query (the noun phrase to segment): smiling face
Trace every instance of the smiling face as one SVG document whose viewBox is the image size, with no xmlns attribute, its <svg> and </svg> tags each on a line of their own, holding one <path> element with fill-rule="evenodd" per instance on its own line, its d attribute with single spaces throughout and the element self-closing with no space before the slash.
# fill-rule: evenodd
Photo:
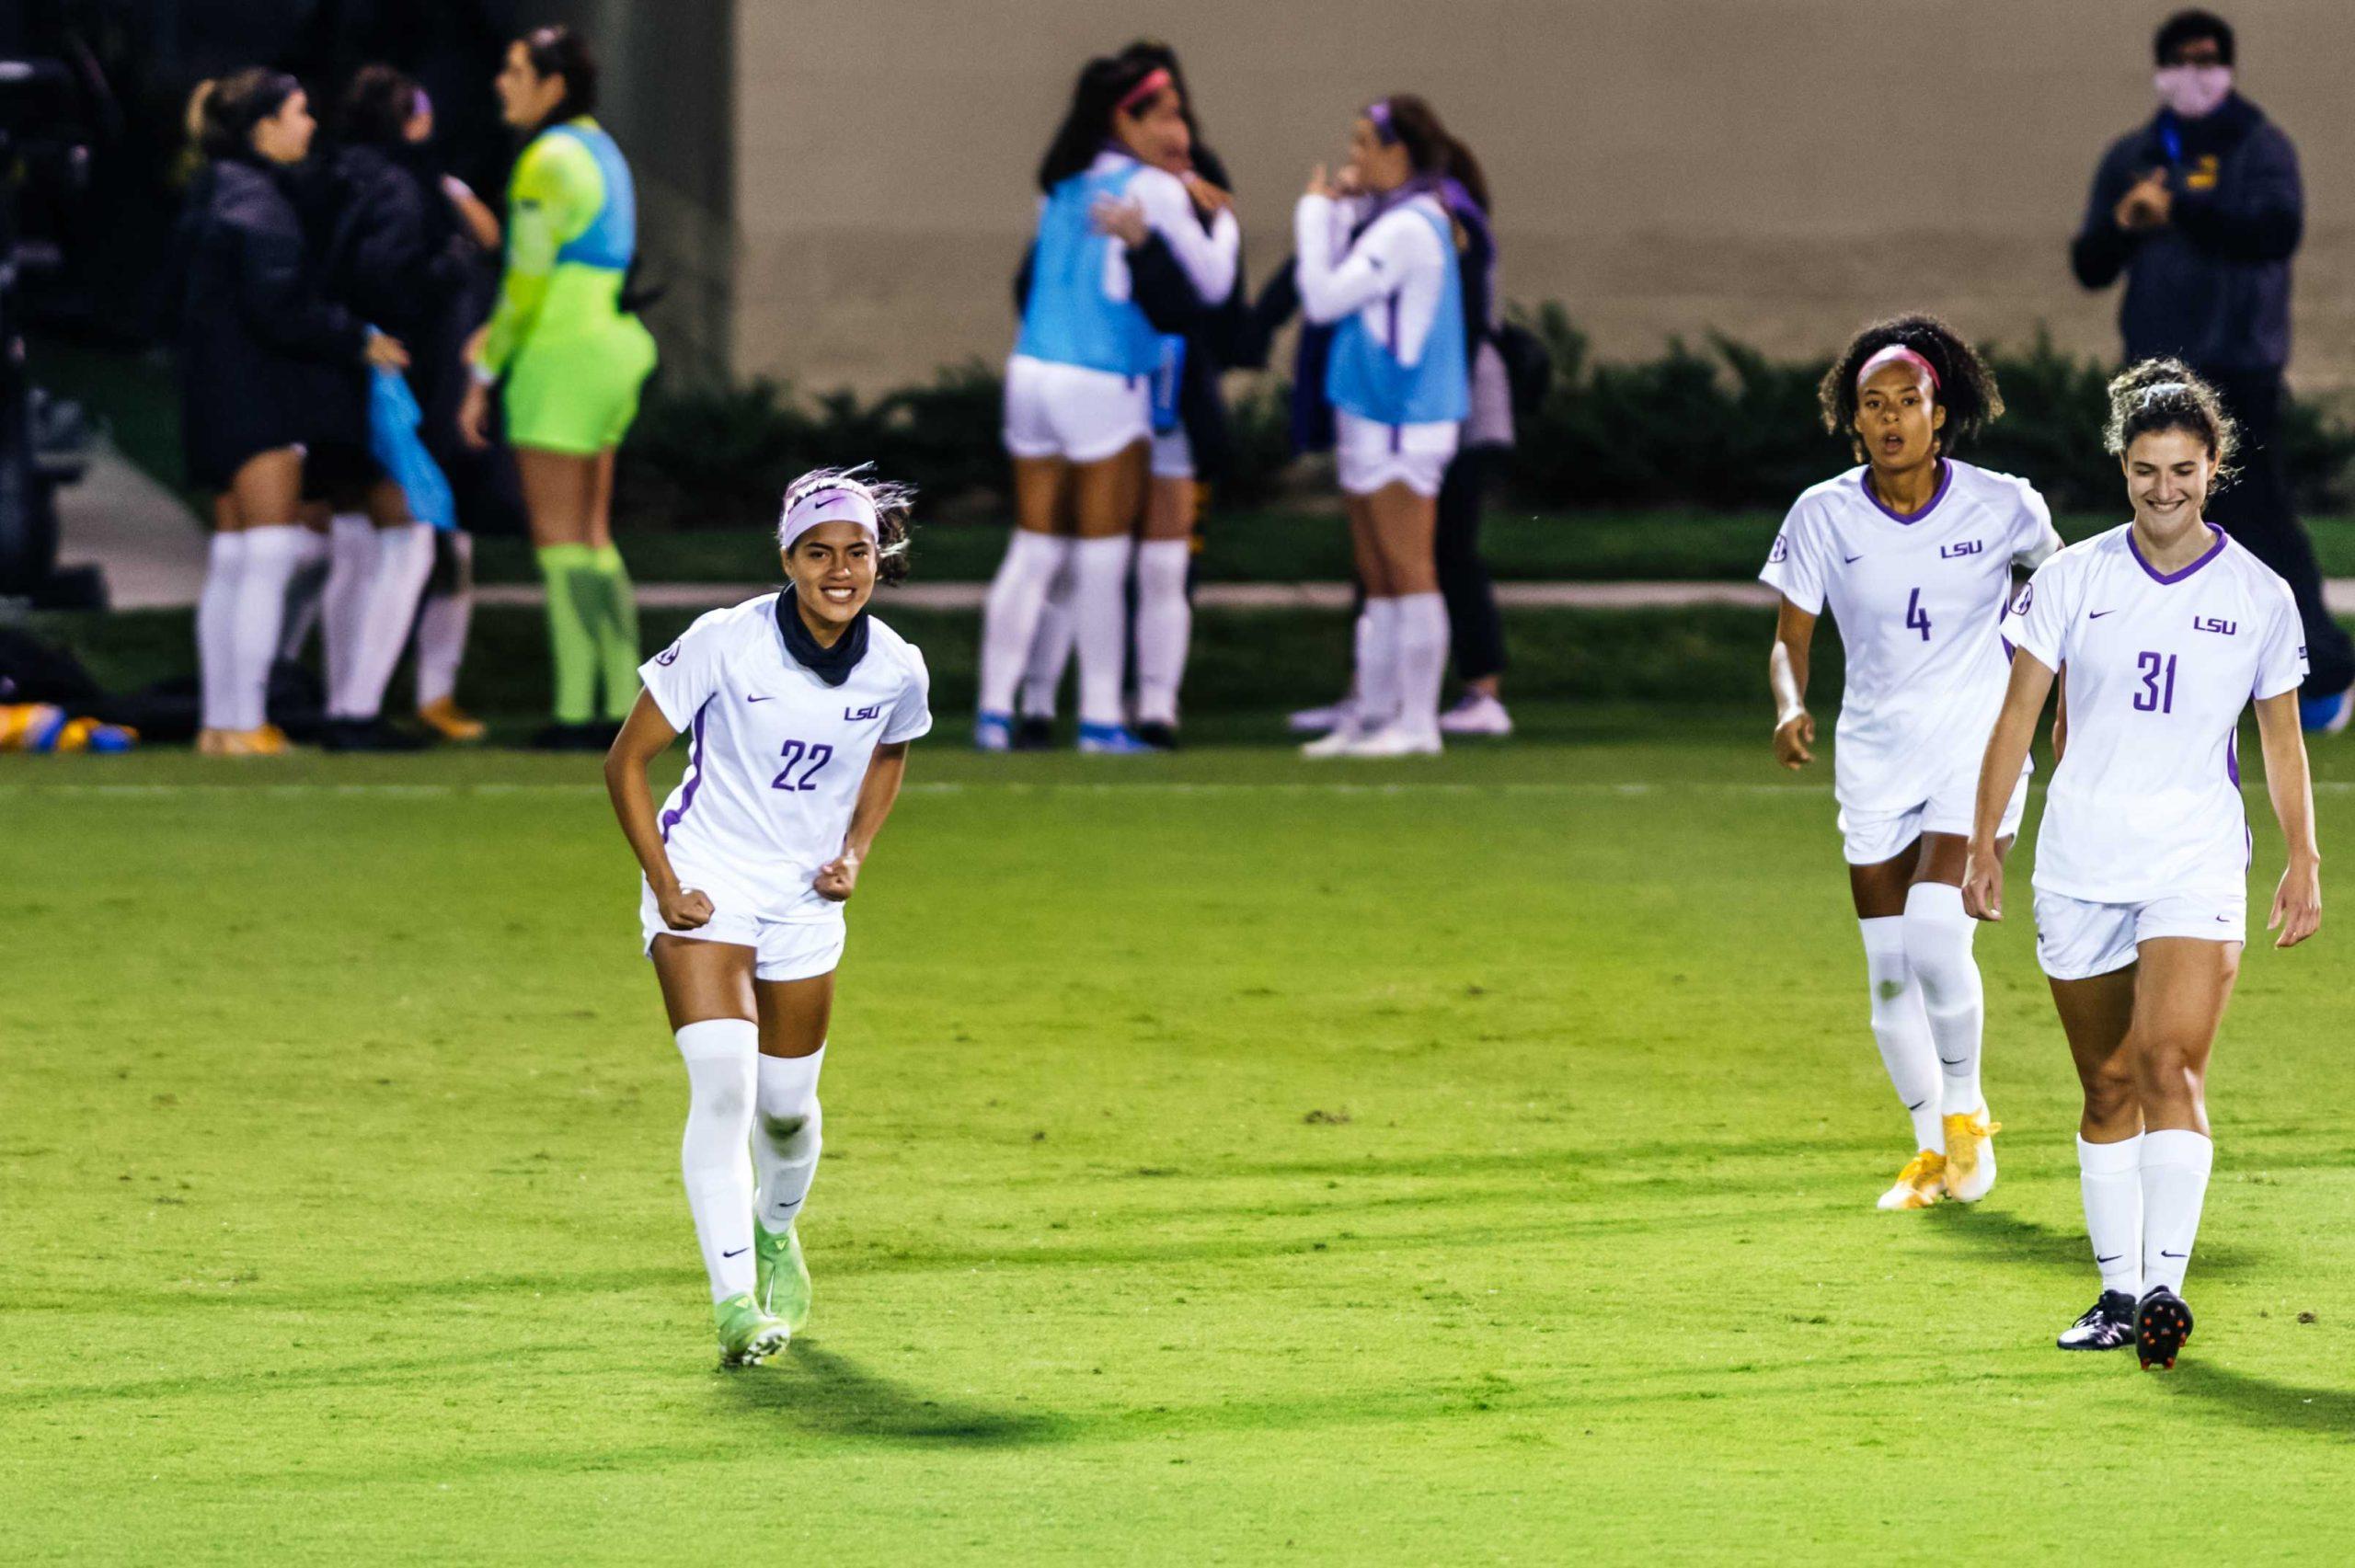
<svg viewBox="0 0 2355 1568">
<path fill-rule="evenodd" d="M 533 64 L 525 45 L 519 40 L 510 44 L 494 85 L 500 97 L 504 123 L 520 130 L 531 130 L 544 123 L 563 99 L 568 86 L 562 74 L 541 75 Z"/>
<path fill-rule="evenodd" d="M 1935 456 L 1937 432 L 1946 421 L 1946 410 L 1937 403 L 1920 367 L 1901 361 L 1881 366 L 1860 387 L 1853 429 L 1873 467 L 1895 471 L 1912 469 Z"/>
<path fill-rule="evenodd" d="M 799 611 L 814 631 L 822 625 L 837 633 L 850 624 L 870 599 L 877 580 L 879 552 L 875 540 L 856 522 L 834 521 L 821 523 L 801 535 L 782 555 L 785 571 L 794 589 Z"/>
<path fill-rule="evenodd" d="M 2136 521 L 2155 538 L 2169 538 L 2200 521 L 2215 475 L 2216 459 L 2200 432 L 2177 428 L 2144 432 L 2130 441 L 2121 462 Z"/>
</svg>

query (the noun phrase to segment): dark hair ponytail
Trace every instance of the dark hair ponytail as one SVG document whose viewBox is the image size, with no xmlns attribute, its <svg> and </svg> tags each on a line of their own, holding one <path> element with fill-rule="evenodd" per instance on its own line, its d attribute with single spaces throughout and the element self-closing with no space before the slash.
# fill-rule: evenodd
<svg viewBox="0 0 2355 1568">
<path fill-rule="evenodd" d="M 2003 413 L 2005 406 L 1993 374 L 1980 355 L 1956 330 L 1936 316 L 1915 314 L 1874 323 L 1858 333 L 1838 357 L 1819 384 L 1819 403 L 1827 432 L 1847 436 L 1859 462 L 1866 456 L 1852 434 L 1862 390 L 1856 383 L 1862 367 L 1876 354 L 1893 345 L 1910 349 L 1929 363 L 1937 380 L 1932 402 L 1946 410 L 1947 419 L 1935 435 L 1939 453 L 1949 455 Z"/>
<path fill-rule="evenodd" d="M 419 86 L 414 79 L 388 64 L 373 64 L 362 67 L 353 77 L 339 104 L 337 124 L 338 135 L 345 143 L 389 148 L 405 143 L 408 123 L 419 111 Z"/>
<path fill-rule="evenodd" d="M 1110 135 L 1113 113 L 1122 100 L 1155 70 L 1167 68 L 1158 62 L 1145 60 L 1132 51 L 1119 56 L 1098 57 L 1086 62 L 1074 84 L 1070 105 L 1039 166 L 1038 178 L 1040 190 L 1050 192 L 1063 180 L 1088 168 Z"/>
<path fill-rule="evenodd" d="M 2105 449 L 2121 459 L 2131 442 L 2141 435 L 2180 429 L 2201 439 L 2217 466 L 2216 482 L 2219 486 L 2231 475 L 2239 442 L 2239 427 L 2212 386 L 2177 359 L 2165 358 L 2142 361 L 2108 383 L 2109 415 L 2104 429 Z"/>
<path fill-rule="evenodd" d="M 557 24 L 537 28 L 519 40 L 534 72 L 541 77 L 562 76 L 566 86 L 565 93 L 544 123 L 554 124 L 593 112 L 597 102 L 598 65 L 585 40 L 570 29 Z"/>
<path fill-rule="evenodd" d="M 277 114 L 301 87 L 293 76 L 258 65 L 240 69 L 220 79 L 205 97 L 201 111 L 201 149 L 206 156 L 216 159 L 246 155 L 252 151 L 252 132 L 262 121 Z"/>
<path fill-rule="evenodd" d="M 1410 163 L 1419 174 L 1456 180 L 1465 188 L 1483 212 L 1491 212 L 1489 191 L 1481 167 L 1468 146 L 1448 131 L 1428 101 L 1416 95 L 1399 93 L 1383 100 L 1390 131 L 1408 153 Z"/>
</svg>

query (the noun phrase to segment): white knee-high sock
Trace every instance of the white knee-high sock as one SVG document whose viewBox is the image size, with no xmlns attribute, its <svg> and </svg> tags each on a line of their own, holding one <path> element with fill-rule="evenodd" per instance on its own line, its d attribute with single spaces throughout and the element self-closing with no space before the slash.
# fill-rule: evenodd
<svg viewBox="0 0 2355 1568">
<path fill-rule="evenodd" d="M 1041 609 L 1055 578 L 1070 555 L 1071 540 L 1017 528 L 986 596 L 981 655 L 979 709 L 983 714 L 1010 715 L 1028 658 Z"/>
<path fill-rule="evenodd" d="M 1186 589 L 1192 546 L 1189 540 L 1147 540 L 1136 549 L 1137 609 L 1135 624 L 1137 713 L 1140 723 L 1176 725 L 1178 715 L 1178 696 L 1187 664 L 1192 613 Z"/>
<path fill-rule="evenodd" d="M 1355 646 L 1356 723 L 1361 729 L 1373 729 L 1390 723 L 1399 714 L 1400 701 L 1397 656 L 1398 601 L 1388 598 L 1369 598 L 1357 624 Z"/>
<path fill-rule="evenodd" d="M 691 1098 L 681 1152 L 682 1173 L 714 1302 L 752 1289 L 755 1278 L 752 1230 L 753 1183 L 747 1151 L 754 1117 L 758 1028 L 747 1020 L 717 1020 L 692 1024 L 677 1031 L 675 1037 L 687 1070 Z"/>
<path fill-rule="evenodd" d="M 1067 561 L 1055 578 L 1039 616 L 1021 689 L 1020 708 L 1025 715 L 1052 719 L 1056 715 L 1058 692 L 1075 647 L 1075 628 L 1072 613 L 1073 575 Z"/>
<path fill-rule="evenodd" d="M 2142 1288 L 2143 1212 L 2141 1169 L 2143 1136 L 2140 1134 L 2113 1143 L 2091 1143 L 2079 1135 L 2076 1145 L 2081 1173 L 2081 1192 L 2089 1238 L 2104 1291 L 2120 1291 L 2139 1298 Z"/>
<path fill-rule="evenodd" d="M 1976 923 L 1964 910 L 1959 887 L 1921 882 L 1909 889 L 1902 919 L 1906 956 L 1922 991 L 1931 1034 L 1942 1069 L 1944 1114 L 1953 1115 L 1984 1110 L 1981 1069 L 1983 1025 L 1983 988 L 1973 953 Z"/>
<path fill-rule="evenodd" d="M 373 560 L 362 605 L 357 643 L 344 690 L 330 701 L 329 716 L 353 720 L 373 719 L 380 713 L 385 692 L 415 619 L 419 600 L 433 563 L 433 530 L 426 523 L 413 522 L 373 531 Z"/>
<path fill-rule="evenodd" d="M 1431 592 L 1402 596 L 1395 601 L 1397 624 L 1396 648 L 1399 692 L 1398 723 L 1419 736 L 1435 736 L 1450 639 L 1444 600 L 1440 593 Z"/>
<path fill-rule="evenodd" d="M 196 637 L 200 662 L 201 723 L 205 729 L 240 729 L 236 681 L 235 607 L 245 555 L 245 535 L 241 531 L 214 533 L 209 545 L 207 571 L 196 610 Z"/>
<path fill-rule="evenodd" d="M 270 669 L 278 653 L 284 617 L 288 585 L 302 558 L 308 532 L 297 525 L 270 525 L 245 530 L 245 557 L 233 612 L 234 683 L 232 697 L 239 720 L 233 727 L 250 731 L 267 723 L 267 690 Z"/>
<path fill-rule="evenodd" d="M 2164 1129 L 2142 1134 L 2140 1175 L 2142 1215 L 2142 1271 L 2144 1290 L 2163 1286 L 2180 1293 L 2196 1236 L 2212 1163 L 2212 1142 L 2209 1138 L 2189 1129 Z"/>
<path fill-rule="evenodd" d="M 754 1209 L 761 1224 L 775 1234 L 793 1224 L 806 1199 L 822 1148 L 822 1110 L 816 1092 L 825 1052 L 823 1046 L 806 1058 L 759 1057 L 756 1114 L 752 1144 L 758 1180 Z"/>
<path fill-rule="evenodd" d="M 471 618 L 473 541 L 469 533 L 459 532 L 447 534 L 445 547 L 454 554 L 454 579 L 448 591 L 429 592 L 418 615 L 414 665 L 417 704 L 420 709 L 454 697 L 456 678 L 464 657 Z"/>
<path fill-rule="evenodd" d="M 1871 1026 L 1892 1086 L 1911 1118 L 1916 1147 L 1942 1154 L 1946 1152 L 1941 1118 L 1941 1075 L 1920 988 L 1906 956 L 1902 917 L 1883 917 L 1858 921 L 1867 959 Z"/>
<path fill-rule="evenodd" d="M 375 531 L 365 515 L 340 512 L 332 519 L 328 539 L 328 572 L 322 598 L 322 640 L 328 712 L 341 713 L 358 656 L 369 586 L 377 562 Z"/>
<path fill-rule="evenodd" d="M 1135 544 L 1128 535 L 1076 540 L 1072 550 L 1073 611 L 1076 637 L 1079 682 L 1078 713 L 1083 725 L 1117 726 L 1124 723 L 1128 640 L 1128 579 Z"/>
<path fill-rule="evenodd" d="M 326 534 L 306 528 L 304 552 L 290 586 L 278 657 L 287 660 L 296 659 L 312 629 L 319 624 L 324 586 L 329 561 L 329 546 Z"/>
</svg>

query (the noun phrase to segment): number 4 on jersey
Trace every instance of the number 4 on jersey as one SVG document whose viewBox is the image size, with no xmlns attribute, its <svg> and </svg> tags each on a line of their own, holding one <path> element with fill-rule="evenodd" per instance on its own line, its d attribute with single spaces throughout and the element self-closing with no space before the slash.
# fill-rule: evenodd
<svg viewBox="0 0 2355 1568">
<path fill-rule="evenodd" d="M 1903 624 L 1909 629 L 1918 629 L 1924 641 L 1930 640 L 1932 624 L 1926 612 L 1920 605 L 1920 589 L 1916 588 L 1912 590 Z"/>
</svg>

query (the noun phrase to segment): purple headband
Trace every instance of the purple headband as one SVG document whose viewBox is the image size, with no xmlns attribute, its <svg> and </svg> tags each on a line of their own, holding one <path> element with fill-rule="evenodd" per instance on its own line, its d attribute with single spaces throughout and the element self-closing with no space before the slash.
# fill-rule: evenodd
<svg viewBox="0 0 2355 1568">
<path fill-rule="evenodd" d="M 1364 111 L 1365 116 L 1374 128 L 1378 143 L 1385 146 L 1397 144 L 1399 137 L 1393 121 L 1389 101 L 1385 99 L 1373 101 Z"/>
</svg>

